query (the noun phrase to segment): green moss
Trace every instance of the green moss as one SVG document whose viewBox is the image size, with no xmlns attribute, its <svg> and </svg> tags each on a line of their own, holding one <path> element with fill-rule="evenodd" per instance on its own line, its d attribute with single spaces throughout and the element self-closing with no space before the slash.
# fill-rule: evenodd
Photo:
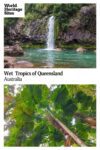
<svg viewBox="0 0 100 150">
<path fill-rule="evenodd" d="M 4 18 L 4 25 L 5 27 L 14 26 L 16 23 L 18 19 L 19 18 L 12 18 L 14 19 L 10 18 Z"/>
<path fill-rule="evenodd" d="M 59 24 L 57 19 L 55 19 L 55 25 L 54 29 L 55 28 L 54 32 L 55 38 L 55 40 L 57 40 L 59 33 L 60 29 L 59 28 Z"/>
<path fill-rule="evenodd" d="M 63 49 L 76 49 L 80 47 L 82 47 L 88 50 L 96 50 L 96 45 L 89 45 L 75 44 L 62 44 L 61 47 Z"/>
<path fill-rule="evenodd" d="M 30 43 L 32 42 L 28 43 L 22 43 L 21 46 L 23 48 L 37 48 L 35 49 L 40 48 L 45 48 L 44 44 L 35 44 L 37 45 Z"/>
<path fill-rule="evenodd" d="M 68 50 L 76 49 L 80 47 L 82 47 L 88 50 L 96 50 L 96 45 L 89 45 L 75 44 L 61 44 L 60 48 L 59 46 L 55 46 L 62 49 L 70 49 Z M 25 43 L 23 44 L 22 42 L 21 47 L 24 48 L 32 48 L 36 49 L 41 48 L 45 48 L 45 45 L 43 44 L 32 44 L 31 42 L 29 43 Z"/>
</svg>

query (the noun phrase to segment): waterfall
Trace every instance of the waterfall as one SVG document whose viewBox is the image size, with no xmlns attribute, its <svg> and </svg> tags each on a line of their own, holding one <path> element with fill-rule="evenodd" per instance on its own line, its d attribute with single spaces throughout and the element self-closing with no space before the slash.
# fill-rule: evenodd
<svg viewBox="0 0 100 150">
<path fill-rule="evenodd" d="M 54 16 L 51 16 L 49 19 L 48 23 L 48 27 L 47 40 L 47 50 L 53 50 L 54 48 Z"/>
</svg>

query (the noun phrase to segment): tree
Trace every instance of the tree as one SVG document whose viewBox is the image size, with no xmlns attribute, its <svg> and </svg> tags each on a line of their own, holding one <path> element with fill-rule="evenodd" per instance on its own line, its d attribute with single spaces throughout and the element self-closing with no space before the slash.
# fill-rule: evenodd
<svg viewBox="0 0 100 150">
<path fill-rule="evenodd" d="M 90 146 L 95 146 L 96 144 L 96 130 L 93 128 L 83 120 L 78 117 L 76 117 L 78 113 L 85 116 L 86 117 L 96 117 L 96 89 L 95 85 L 52 85 L 49 87 L 45 85 L 22 85 L 18 87 L 17 92 L 11 92 L 10 87 L 11 86 L 7 85 L 5 87 L 5 117 L 6 127 L 5 129 L 9 131 L 9 133 L 5 138 L 5 146 L 60 146 L 64 145 L 64 134 L 55 126 L 50 123 L 47 118 L 48 116 L 48 111 L 52 113 L 54 117 L 59 119 L 62 124 L 63 124 L 82 141 L 83 141 L 85 145 Z M 80 146 L 73 140 L 72 139 L 71 146 Z M 6 97 L 9 95 L 11 95 L 10 100 L 8 101 Z M 14 86 L 14 91 L 16 87 L 17 86 Z"/>
</svg>

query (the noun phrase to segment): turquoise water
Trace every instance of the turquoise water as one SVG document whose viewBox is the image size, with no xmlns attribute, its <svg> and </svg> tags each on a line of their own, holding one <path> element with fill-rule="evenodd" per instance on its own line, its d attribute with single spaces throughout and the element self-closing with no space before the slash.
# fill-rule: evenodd
<svg viewBox="0 0 100 150">
<path fill-rule="evenodd" d="M 58 51 L 52 50 L 36 49 L 25 49 L 25 51 L 24 56 L 16 58 L 18 59 L 16 60 L 25 60 L 33 63 L 34 64 L 34 68 L 38 67 L 41 68 L 95 68 L 96 66 L 96 56 L 95 52 L 88 51 L 83 53 L 76 52 L 75 50 L 68 50 Z"/>
</svg>

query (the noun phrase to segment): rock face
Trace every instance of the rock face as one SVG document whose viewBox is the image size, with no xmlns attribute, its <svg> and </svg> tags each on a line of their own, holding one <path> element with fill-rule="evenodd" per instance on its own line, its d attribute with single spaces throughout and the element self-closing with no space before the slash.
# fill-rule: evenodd
<svg viewBox="0 0 100 150">
<path fill-rule="evenodd" d="M 89 5 L 81 7 L 78 12 L 73 18 L 71 16 L 69 20 L 66 18 L 66 23 L 67 25 L 66 30 L 62 31 L 59 31 L 58 36 L 56 40 L 59 42 L 56 42 L 60 45 L 59 43 L 63 41 L 64 44 L 73 43 L 88 44 L 95 44 L 96 42 L 96 6 L 94 5 Z M 5 45 L 13 45 L 16 40 L 20 41 L 21 42 L 30 42 L 34 44 L 44 44 L 46 43 L 47 29 L 47 24 L 49 17 L 50 16 L 46 16 L 41 19 L 32 20 L 28 22 L 25 22 L 24 19 L 19 19 L 15 25 L 14 27 L 8 27 L 8 29 L 5 29 Z M 55 28 L 57 28 L 56 25 Z M 55 20 L 56 22 L 56 17 Z"/>
<path fill-rule="evenodd" d="M 23 49 L 18 45 L 20 44 L 17 44 L 13 46 L 5 46 L 4 51 L 5 56 L 22 56 L 24 54 Z"/>
<path fill-rule="evenodd" d="M 59 36 L 59 39 L 63 40 L 65 44 L 66 43 L 73 43 L 75 42 L 85 44 L 95 44 L 96 42 L 96 14 L 95 5 L 91 5 L 93 6 L 86 6 L 82 7 L 80 11 L 79 12 L 76 17 L 72 18 L 69 22 L 69 23 L 68 27 L 67 32 L 61 32 Z"/>
<path fill-rule="evenodd" d="M 43 19 L 37 19 L 36 21 L 32 21 L 32 22 L 26 25 L 24 31 L 26 32 L 24 32 L 27 37 L 30 37 L 31 41 L 41 43 L 45 42 L 47 34 L 47 30 L 46 32 L 47 28 L 47 25 L 48 17 L 44 17 Z"/>
<path fill-rule="evenodd" d="M 25 23 L 23 19 L 19 19 L 14 27 L 9 27 L 9 28 L 7 31 L 5 28 L 5 45 L 12 45 L 15 43 L 13 42 L 17 40 L 24 43 L 25 42 L 31 42 L 37 44 L 35 43 L 39 44 L 40 42 L 40 44 L 45 42 L 47 34 L 47 25 L 48 17 L 44 17 L 43 19 L 38 19 L 34 21 L 34 20 L 30 22 L 26 23 Z"/>
</svg>

